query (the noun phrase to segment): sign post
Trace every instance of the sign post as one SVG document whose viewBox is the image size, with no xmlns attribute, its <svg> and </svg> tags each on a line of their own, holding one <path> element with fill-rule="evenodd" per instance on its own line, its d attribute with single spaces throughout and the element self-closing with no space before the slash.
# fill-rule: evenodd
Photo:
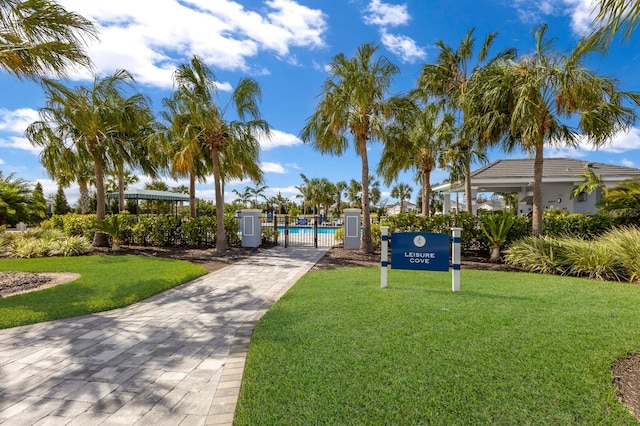
<svg viewBox="0 0 640 426">
<path fill-rule="evenodd" d="M 390 265 L 392 269 L 430 270 L 447 272 L 451 266 L 452 274 L 452 290 L 456 292 L 460 291 L 460 262 L 461 228 L 452 228 L 452 239 L 448 234 L 417 232 L 396 233 L 392 235 L 391 262 L 388 261 L 388 246 L 390 237 L 388 233 L 389 226 L 381 226 L 381 288 L 387 287 L 388 271 L 386 267 Z M 450 263 L 451 246 L 453 246 L 453 252 Z"/>
</svg>

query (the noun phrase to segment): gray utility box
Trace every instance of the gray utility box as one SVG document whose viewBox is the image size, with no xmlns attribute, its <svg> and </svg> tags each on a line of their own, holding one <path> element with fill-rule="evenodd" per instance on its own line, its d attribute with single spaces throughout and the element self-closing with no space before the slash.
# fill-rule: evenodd
<svg viewBox="0 0 640 426">
<path fill-rule="evenodd" d="M 360 249 L 361 233 L 361 209 L 344 209 L 344 249 Z"/>
<path fill-rule="evenodd" d="M 262 211 L 258 209 L 244 209 L 240 211 L 240 225 L 242 232 L 242 247 L 259 247 L 262 241 L 261 230 L 262 225 L 261 222 Z"/>
</svg>

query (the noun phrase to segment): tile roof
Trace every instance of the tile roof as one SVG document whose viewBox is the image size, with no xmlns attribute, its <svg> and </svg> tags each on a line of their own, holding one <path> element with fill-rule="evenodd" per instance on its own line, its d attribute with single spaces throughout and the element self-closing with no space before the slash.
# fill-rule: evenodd
<svg viewBox="0 0 640 426">
<path fill-rule="evenodd" d="M 640 175 L 640 169 L 610 164 L 573 159 L 561 158 L 545 158 L 543 164 L 543 178 L 576 178 L 576 176 L 584 173 L 583 167 L 590 164 L 595 173 L 599 175 L 604 179 L 608 177 L 627 178 L 633 175 Z M 472 172 L 471 175 L 472 183 L 474 179 L 513 178 L 533 178 L 533 173 L 534 159 L 505 159 L 495 161 Z"/>
</svg>

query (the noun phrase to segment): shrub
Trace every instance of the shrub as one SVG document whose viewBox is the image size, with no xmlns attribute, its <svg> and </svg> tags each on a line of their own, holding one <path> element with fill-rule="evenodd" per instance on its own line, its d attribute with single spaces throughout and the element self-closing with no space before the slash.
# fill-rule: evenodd
<svg viewBox="0 0 640 426">
<path fill-rule="evenodd" d="M 562 274 L 565 268 L 562 244 L 556 238 L 544 236 L 546 237 L 527 237 L 513 243 L 509 248 L 505 250 L 504 259 L 506 263 L 518 266 L 528 271 L 549 274 Z"/>
<path fill-rule="evenodd" d="M 344 243 L 344 229 L 345 228 L 341 227 L 337 229 L 336 229 L 334 237 L 336 242 L 340 243 Z"/>
<path fill-rule="evenodd" d="M 597 242 L 590 241 L 580 238 L 574 238 L 566 237 L 561 239 L 561 245 L 563 246 L 564 266 L 566 274 L 574 276 L 585 277 L 605 281 L 610 280 L 617 281 L 626 280 L 626 275 L 623 265 L 619 257 L 604 244 Z"/>
<path fill-rule="evenodd" d="M 12 237 L 6 251 L 11 257 L 20 258 L 30 258 L 52 256 L 73 256 L 87 253 L 90 247 L 90 242 L 85 238 L 81 236 L 65 236 L 60 230 L 52 229 L 33 229 Z"/>
<path fill-rule="evenodd" d="M 599 238 L 599 242 L 618 259 L 622 263 L 629 281 L 637 281 L 640 277 L 640 228 L 633 226 L 612 229 Z"/>
<path fill-rule="evenodd" d="M 580 214 L 569 214 L 568 212 L 555 209 L 556 210 L 547 210 L 543 212 L 543 228 L 545 235 L 560 237 L 565 236 L 574 236 L 589 239 L 593 239 L 602 234 L 612 227 L 612 218 L 605 214 L 588 215 Z"/>
</svg>

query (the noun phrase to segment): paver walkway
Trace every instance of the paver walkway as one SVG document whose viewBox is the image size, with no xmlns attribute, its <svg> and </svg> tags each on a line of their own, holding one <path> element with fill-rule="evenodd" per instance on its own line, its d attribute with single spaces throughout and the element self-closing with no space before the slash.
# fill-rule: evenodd
<svg viewBox="0 0 640 426">
<path fill-rule="evenodd" d="M 189 283 L 126 308 L 102 313 L 4 330 L 0 330 L 0 425 L 228 425 L 232 424 L 250 337 L 255 324 L 268 308 L 324 255 L 326 249 L 276 247 L 199 278 Z"/>
</svg>

